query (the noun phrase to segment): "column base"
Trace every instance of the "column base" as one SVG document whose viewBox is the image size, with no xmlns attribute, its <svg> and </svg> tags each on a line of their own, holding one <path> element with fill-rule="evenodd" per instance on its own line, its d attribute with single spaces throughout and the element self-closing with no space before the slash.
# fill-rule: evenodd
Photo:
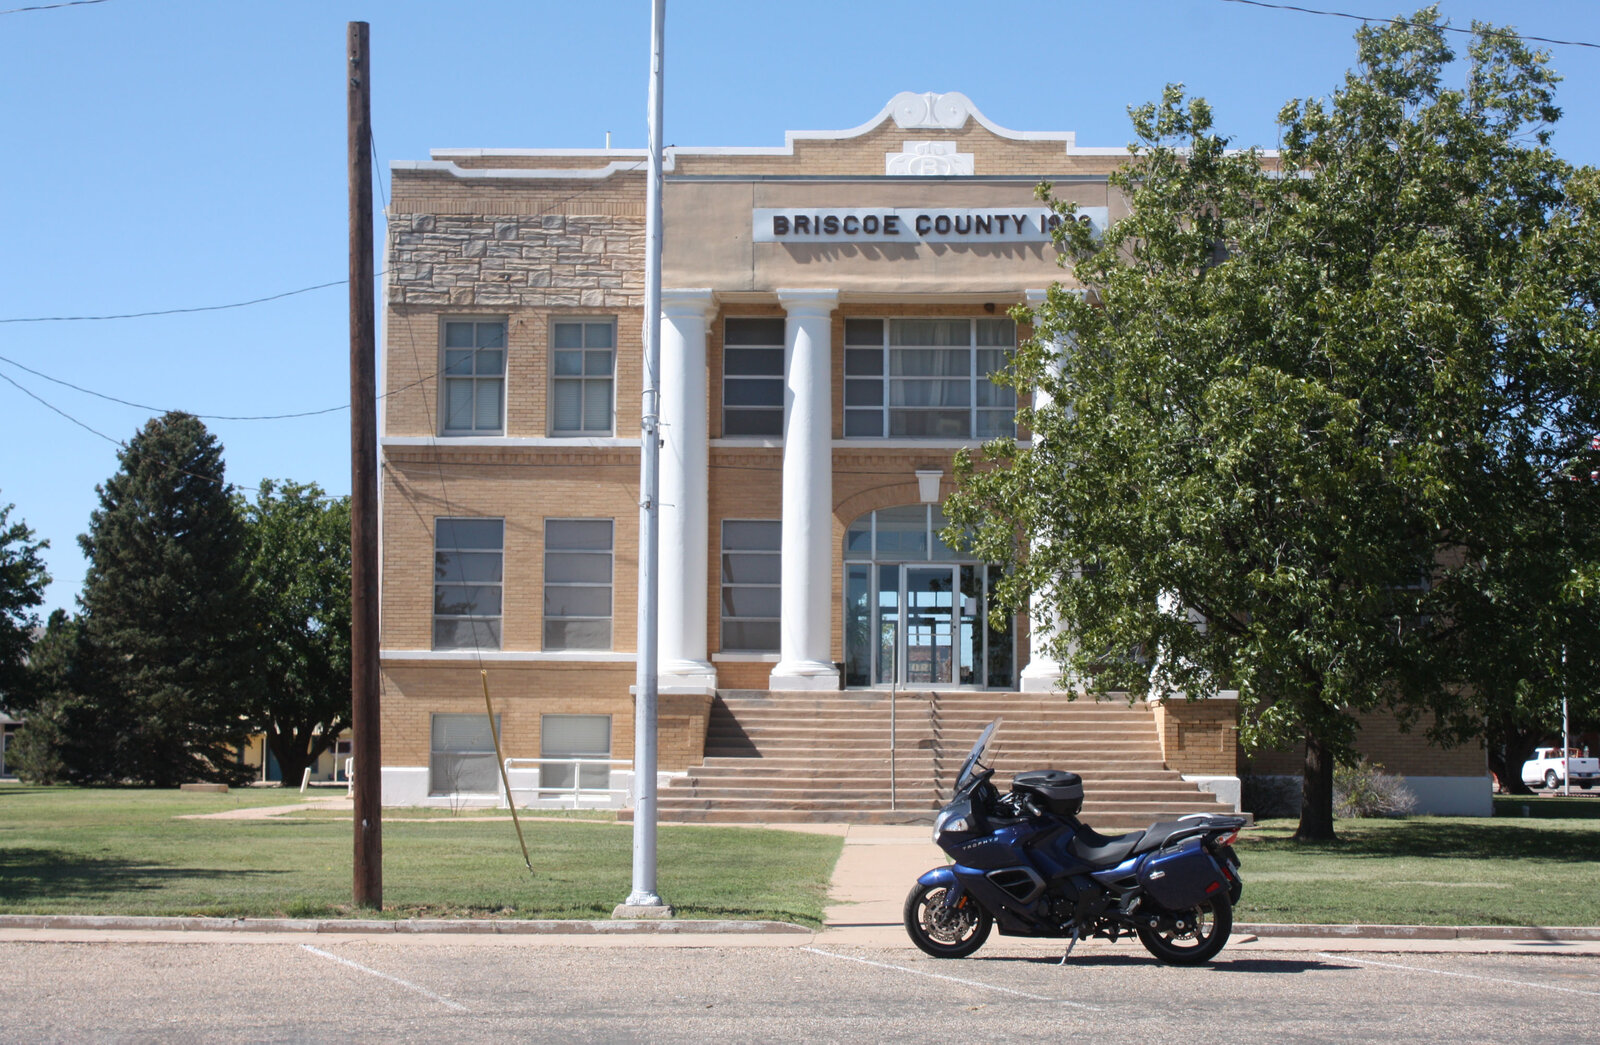
<svg viewBox="0 0 1600 1045">
<path fill-rule="evenodd" d="M 831 663 L 816 661 L 783 661 L 774 666 L 769 677 L 768 689 L 778 691 L 839 690 L 841 678 L 839 669 Z"/>
<path fill-rule="evenodd" d="M 645 919 L 669 919 L 674 917 L 674 911 L 672 907 L 658 901 L 657 903 L 625 903 L 617 905 L 612 912 L 612 919 L 640 920 Z"/>
<path fill-rule="evenodd" d="M 1069 692 L 1073 687 L 1063 684 L 1061 666 L 1051 660 L 1040 659 L 1031 661 L 1023 670 L 1019 679 L 1019 689 L 1023 692 Z"/>
<path fill-rule="evenodd" d="M 714 666 L 705 661 L 679 660 L 661 665 L 657 677 L 658 693 L 714 695 L 717 685 L 717 674 Z"/>
</svg>

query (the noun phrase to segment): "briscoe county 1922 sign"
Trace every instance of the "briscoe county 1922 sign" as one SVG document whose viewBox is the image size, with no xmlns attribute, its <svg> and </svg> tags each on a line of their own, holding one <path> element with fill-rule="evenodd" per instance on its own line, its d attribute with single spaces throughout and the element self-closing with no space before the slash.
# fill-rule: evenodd
<svg viewBox="0 0 1600 1045">
<path fill-rule="evenodd" d="M 915 243 L 1016 243 L 1049 242 L 1054 229 L 1066 219 L 1046 208 L 863 208 L 754 208 L 753 213 L 753 238 L 754 242 L 799 243 L 888 242 Z M 1097 234 L 1104 230 L 1108 217 L 1108 207 L 1079 208 L 1076 220 L 1088 223 Z"/>
</svg>

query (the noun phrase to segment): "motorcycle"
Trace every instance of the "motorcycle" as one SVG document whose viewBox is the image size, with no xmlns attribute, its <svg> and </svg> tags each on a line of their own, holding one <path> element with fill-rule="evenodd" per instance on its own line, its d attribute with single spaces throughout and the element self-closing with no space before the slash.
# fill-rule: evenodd
<svg viewBox="0 0 1600 1045">
<path fill-rule="evenodd" d="M 1063 963 L 1080 938 L 1136 936 L 1150 953 L 1167 964 L 1192 965 L 1208 962 L 1224 947 L 1232 928 L 1232 911 L 1242 893 L 1240 861 L 1232 846 L 1247 821 L 1239 816 L 1197 814 L 1114 837 L 1102 836 L 1078 819 L 1084 794 L 1081 776 L 1056 769 L 1017 773 L 1006 795 L 989 781 L 995 770 L 982 761 L 1001 721 L 997 719 L 983 730 L 957 777 L 954 796 L 935 819 L 933 839 L 955 862 L 920 875 L 905 902 L 904 923 L 914 945 L 935 958 L 963 958 L 981 948 L 994 926 L 1004 935 L 1070 939 Z"/>
</svg>

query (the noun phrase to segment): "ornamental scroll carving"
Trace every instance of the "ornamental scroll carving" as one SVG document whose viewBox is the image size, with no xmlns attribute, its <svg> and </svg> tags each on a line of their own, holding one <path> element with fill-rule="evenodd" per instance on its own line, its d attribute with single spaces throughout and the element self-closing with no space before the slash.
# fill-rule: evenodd
<svg viewBox="0 0 1600 1045">
<path fill-rule="evenodd" d="M 885 153 L 885 175 L 919 176 L 960 175 L 973 175 L 975 169 L 973 153 L 958 153 L 954 142 L 909 141 L 904 143 L 902 153 Z"/>
<path fill-rule="evenodd" d="M 891 99 L 889 108 L 896 123 L 901 129 L 936 129 L 955 130 L 963 126 L 972 112 L 971 101 L 960 92 L 901 92 Z"/>
</svg>

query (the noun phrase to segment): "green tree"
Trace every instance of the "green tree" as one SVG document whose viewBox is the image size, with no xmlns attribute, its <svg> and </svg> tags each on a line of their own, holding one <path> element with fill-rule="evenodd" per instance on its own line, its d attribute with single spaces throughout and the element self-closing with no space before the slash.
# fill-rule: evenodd
<svg viewBox="0 0 1600 1045">
<path fill-rule="evenodd" d="M 69 779 L 64 751 L 69 741 L 62 724 L 77 711 L 70 679 L 78 636 L 77 624 L 64 610 L 58 609 L 50 614 L 44 632 L 30 651 L 26 684 L 25 722 L 6 752 L 8 763 L 22 779 L 39 784 L 55 784 Z"/>
<path fill-rule="evenodd" d="M 246 575 L 253 607 L 251 637 L 255 645 L 261 685 L 252 715 L 287 783 L 299 780 L 305 767 L 314 763 L 351 724 L 350 652 L 350 519 L 348 498 L 330 498 L 315 484 L 261 482 L 255 502 L 242 505 L 245 534 Z"/>
<path fill-rule="evenodd" d="M 73 682 L 79 697 L 60 722 L 67 739 L 63 752 L 69 778 L 86 782 L 131 782 L 165 787 L 196 779 L 240 783 L 250 775 L 236 760 L 257 685 L 246 629 L 248 602 L 242 569 L 243 529 L 224 471 L 221 446 L 196 417 L 175 411 L 149 421 L 119 454 L 120 470 L 98 489 L 100 502 L 80 543 L 88 561 Z"/>
<path fill-rule="evenodd" d="M 1063 261 L 1088 291 L 1081 297 L 1055 289 L 1035 314 L 1035 339 L 1020 348 L 1011 379 L 1050 401 L 1019 416 L 1039 442 L 989 446 L 983 468 L 963 460 L 960 492 L 946 508 L 957 525 L 972 528 L 978 552 L 1016 567 L 1004 594 L 1016 608 L 1036 589 L 1072 644 L 1054 650 L 1069 674 L 1095 691 L 1204 695 L 1223 685 L 1240 690 L 1241 737 L 1247 747 L 1305 745 L 1299 839 L 1332 838 L 1332 767 L 1354 758 L 1360 712 L 1389 711 L 1443 742 L 1481 734 L 1486 706 L 1512 696 L 1488 671 L 1525 632 L 1495 629 L 1514 615 L 1496 593 L 1535 603 L 1540 587 L 1525 574 L 1530 558 L 1545 567 L 1577 551 L 1551 522 L 1564 506 L 1594 518 L 1595 488 L 1559 481 L 1564 463 L 1580 458 L 1600 414 L 1600 353 L 1595 328 L 1600 252 L 1595 171 L 1571 169 L 1548 149 L 1555 75 L 1512 34 L 1477 24 L 1460 87 L 1444 84 L 1454 56 L 1434 10 L 1358 33 L 1359 65 L 1329 99 L 1288 103 L 1281 113 L 1279 159 L 1228 150 L 1205 103 L 1170 87 L 1160 103 L 1132 111 L 1138 141 L 1129 164 L 1110 178 L 1132 209 L 1097 241 L 1080 222 L 1064 222 Z M 1519 675 L 1553 668 L 1548 644 L 1518 653 Z"/>
<path fill-rule="evenodd" d="M 45 586 L 51 581 L 40 552 L 48 546 L 48 541 L 34 541 L 34 532 L 22 521 L 8 522 L 13 505 L 0 506 L 0 706 L 20 711 L 25 698 L 26 661 L 39 620 L 36 610 L 43 603 Z"/>
</svg>

